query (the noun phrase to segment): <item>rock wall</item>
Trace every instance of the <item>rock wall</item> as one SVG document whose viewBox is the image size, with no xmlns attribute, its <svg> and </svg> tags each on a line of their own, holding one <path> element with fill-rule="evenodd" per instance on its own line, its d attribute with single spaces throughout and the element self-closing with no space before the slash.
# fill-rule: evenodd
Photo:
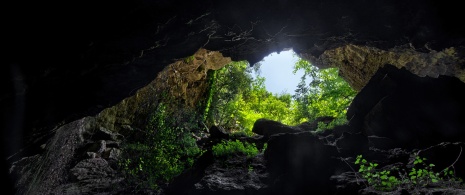
<svg viewBox="0 0 465 195">
<path fill-rule="evenodd" d="M 194 107 L 205 98 L 205 93 L 208 87 L 207 78 L 207 74 L 209 70 L 217 70 L 223 67 L 232 60 L 228 57 L 224 57 L 220 52 L 210 51 L 203 49 L 199 49 L 196 53 L 189 57 L 177 61 L 169 65 L 157 75 L 156 79 L 152 81 L 147 85 L 135 92 L 133 96 L 126 98 L 116 105 L 104 110 L 97 115 L 100 125 L 119 133 L 122 128 L 127 128 L 132 125 L 139 125 L 145 118 L 151 105 L 158 100 L 162 94 L 170 96 L 174 99 L 184 102 L 186 106 Z"/>
<path fill-rule="evenodd" d="M 42 152 L 33 156 L 23 158 L 13 164 L 9 171 L 17 180 L 16 186 L 17 190 L 16 194 L 91 194 L 98 191 L 107 191 L 111 189 L 119 182 L 123 179 L 113 168 L 120 153 L 118 148 L 122 138 L 123 137 L 99 126 L 95 117 L 87 117 L 62 126 L 53 130 L 55 135 L 42 146 Z"/>
<path fill-rule="evenodd" d="M 465 71 L 464 67 L 465 61 L 463 57 L 465 50 L 462 48 L 456 48 L 452 47 L 437 51 L 431 49 L 427 52 L 416 51 L 412 44 L 408 45 L 400 46 L 387 50 L 367 46 L 350 44 L 324 51 L 320 56 L 314 56 L 304 53 L 299 55 L 308 60 L 313 64 L 321 68 L 328 68 L 332 67 L 339 68 L 339 73 L 355 90 L 360 91 L 368 82 L 378 69 L 382 67 L 386 64 L 394 65 L 399 69 L 403 67 L 415 74 L 422 77 L 426 76 L 436 78 L 440 75 L 451 76 L 459 78 L 463 82 L 465 82 Z"/>
</svg>

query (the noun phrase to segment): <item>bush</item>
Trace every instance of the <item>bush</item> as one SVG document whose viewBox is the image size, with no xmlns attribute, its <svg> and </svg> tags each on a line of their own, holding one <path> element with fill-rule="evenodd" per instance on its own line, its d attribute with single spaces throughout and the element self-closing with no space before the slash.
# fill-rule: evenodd
<svg viewBox="0 0 465 195">
<path fill-rule="evenodd" d="M 259 153 L 259 151 L 254 143 L 251 144 L 246 142 L 244 143 L 238 140 L 234 141 L 222 141 L 221 143 L 214 145 L 212 149 L 213 155 L 218 157 L 221 156 L 228 156 L 233 154 L 240 153 L 245 155 L 249 158 L 251 158 L 255 156 Z"/>
<path fill-rule="evenodd" d="M 192 136 L 188 127 L 192 127 L 195 121 L 186 121 L 189 125 L 180 126 L 179 121 L 190 120 L 192 113 L 186 112 L 176 116 L 183 116 L 183 118 L 176 118 L 172 112 L 170 112 L 165 103 L 160 103 L 149 117 L 148 123 L 143 136 L 137 141 L 127 143 L 123 149 L 125 157 L 120 163 L 120 165 L 131 181 L 138 184 L 139 188 L 145 188 L 158 189 L 159 184 L 169 182 L 187 168 L 191 167 L 197 157 L 201 155 L 202 151 L 197 145 L 195 140 Z"/>
</svg>

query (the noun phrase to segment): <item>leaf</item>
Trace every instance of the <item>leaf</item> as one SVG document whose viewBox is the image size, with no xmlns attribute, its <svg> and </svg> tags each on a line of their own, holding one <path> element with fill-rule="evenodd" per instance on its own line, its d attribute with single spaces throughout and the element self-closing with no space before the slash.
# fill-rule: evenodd
<svg viewBox="0 0 465 195">
<path fill-rule="evenodd" d="M 432 179 L 432 180 L 433 183 L 437 183 L 439 181 L 436 179 Z"/>
<path fill-rule="evenodd" d="M 389 179 L 390 182 L 393 182 L 397 180 L 397 178 L 393 176 L 390 176 Z"/>
</svg>

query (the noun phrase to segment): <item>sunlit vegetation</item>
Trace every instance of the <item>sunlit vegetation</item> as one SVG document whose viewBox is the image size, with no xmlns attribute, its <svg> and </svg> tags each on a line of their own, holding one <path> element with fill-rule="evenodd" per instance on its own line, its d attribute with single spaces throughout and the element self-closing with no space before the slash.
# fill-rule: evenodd
<svg viewBox="0 0 465 195">
<path fill-rule="evenodd" d="M 297 88 L 295 95 L 285 94 L 273 94 L 267 91 L 264 84 L 265 78 L 258 76 L 254 79 L 252 75 L 252 69 L 246 61 L 232 62 L 212 75 L 216 78 L 211 83 L 210 98 L 208 110 L 207 122 L 211 125 L 217 125 L 222 126 L 232 132 L 242 131 L 249 135 L 252 134 L 251 130 L 255 121 L 261 118 L 265 118 L 281 122 L 288 125 L 296 125 L 306 121 L 312 121 L 318 117 L 329 116 L 336 118 L 332 124 L 321 124 L 320 130 L 328 129 L 340 124 L 347 122 L 345 116 L 346 110 L 356 93 L 342 78 L 338 76 L 338 69 L 332 68 L 321 70 L 311 64 L 307 61 L 301 59 L 294 65 L 294 73 L 298 70 L 306 71 Z M 308 85 L 306 80 L 310 80 Z"/>
<path fill-rule="evenodd" d="M 225 141 L 223 140 L 222 142 L 215 145 L 212 148 L 213 155 L 218 157 L 225 156 L 229 156 L 233 154 L 241 154 L 245 155 L 250 158 L 254 157 L 255 156 L 259 153 L 259 151 L 254 143 L 242 142 L 238 140 L 232 141 Z"/>
<path fill-rule="evenodd" d="M 329 124 L 319 123 L 319 130 L 331 129 L 336 125 L 340 125 L 347 122 L 346 115 L 347 109 L 357 92 L 351 88 L 349 84 L 338 75 L 338 68 L 319 69 L 316 67 L 311 65 L 307 60 L 299 59 L 294 66 L 294 73 L 298 70 L 304 70 L 305 74 L 301 77 L 301 81 L 297 87 L 296 93 L 293 97 L 297 108 L 297 112 L 294 116 L 294 122 L 312 121 L 319 117 L 330 116 L 336 118 Z M 310 85 L 306 85 L 306 79 L 311 79 Z"/>
</svg>

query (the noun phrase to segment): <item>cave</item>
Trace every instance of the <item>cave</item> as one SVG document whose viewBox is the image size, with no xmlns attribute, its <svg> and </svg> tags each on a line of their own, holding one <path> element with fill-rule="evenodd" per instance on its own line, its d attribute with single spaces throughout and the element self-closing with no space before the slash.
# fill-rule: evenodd
<svg viewBox="0 0 465 195">
<path fill-rule="evenodd" d="M 138 116 L 147 111 L 147 104 L 163 89 L 192 106 L 201 100 L 207 87 L 206 75 L 209 70 L 217 70 L 232 61 L 247 61 L 251 66 L 271 53 L 292 50 L 302 58 L 321 68 L 338 68 L 340 74 L 358 93 L 347 112 L 348 125 L 335 128 L 331 134 L 324 134 L 326 142 L 307 132 L 295 132 L 293 128 L 267 120 L 257 124 L 284 134 L 270 136 L 264 158 L 268 161 L 265 184 L 237 187 L 232 190 L 204 188 L 192 191 L 201 176 L 194 172 L 176 180 L 166 190 L 166 194 L 353 194 L 374 192 L 361 190 L 358 179 L 344 173 L 351 172 L 345 164 L 359 153 L 383 165 L 410 161 L 410 153 L 422 154 L 439 167 L 453 166 L 456 175 L 465 178 L 465 156 L 462 151 L 465 141 L 465 27 L 458 22 L 462 16 L 460 2 L 432 0 L 395 1 L 285 0 L 257 1 L 162 1 L 139 0 L 135 1 L 69 1 L 63 2 L 13 1 L 6 4 L 8 19 L 4 24 L 4 53 L 2 72 L 2 92 L 0 98 L 2 133 L 2 168 L 6 190 L 12 194 L 122 194 L 125 190 L 110 188 L 123 180 L 102 156 L 82 161 L 83 147 L 104 146 L 99 140 L 106 140 L 106 147 L 112 147 L 134 126 L 141 123 Z M 463 188 L 425 188 L 418 192 L 460 194 L 465 192 Z M 176 88 L 171 83 L 180 83 Z M 175 73 L 160 74 L 164 71 Z"/>
</svg>

